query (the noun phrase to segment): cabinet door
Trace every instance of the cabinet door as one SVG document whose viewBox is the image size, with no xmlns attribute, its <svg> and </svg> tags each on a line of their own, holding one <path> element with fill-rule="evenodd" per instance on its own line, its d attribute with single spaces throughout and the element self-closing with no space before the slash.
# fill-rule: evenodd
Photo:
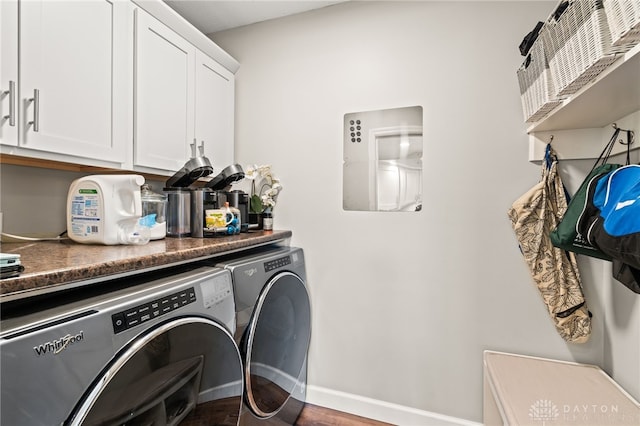
<svg viewBox="0 0 640 426">
<path fill-rule="evenodd" d="M 17 0 L 4 0 L 0 2 L 0 56 L 2 59 L 0 63 L 0 144 L 17 146 L 18 140 L 18 120 L 17 116 L 18 110 L 17 106 L 18 86 L 17 88 L 18 76 L 18 42 L 17 38 L 18 24 L 18 13 Z"/>
<path fill-rule="evenodd" d="M 178 171 L 190 156 L 189 144 L 193 143 L 194 131 L 194 64 L 195 48 L 183 38 L 142 10 L 136 9 L 136 39 L 135 114 L 134 164 L 140 166 L 170 171 Z"/>
<path fill-rule="evenodd" d="M 218 173 L 225 167 L 234 163 L 234 75 L 208 56 L 198 50 L 196 51 L 195 136 L 199 146 L 204 141 L 205 153 L 214 167 L 214 173 Z"/>
<path fill-rule="evenodd" d="M 20 2 L 20 86 L 21 144 L 26 148 L 123 163 L 125 156 L 127 118 L 129 111 L 127 101 L 127 3 L 115 0 L 65 1 L 28 1 Z"/>
</svg>

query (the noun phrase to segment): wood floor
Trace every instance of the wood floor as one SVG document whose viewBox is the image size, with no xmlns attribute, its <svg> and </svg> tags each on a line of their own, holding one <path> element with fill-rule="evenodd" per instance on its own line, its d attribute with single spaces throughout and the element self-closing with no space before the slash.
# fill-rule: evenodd
<svg viewBox="0 0 640 426">
<path fill-rule="evenodd" d="M 356 426 L 360 425 L 377 426 L 388 426 L 389 424 L 349 414 L 309 404 L 306 404 L 296 423 L 297 426 Z"/>
<path fill-rule="evenodd" d="M 237 426 L 238 418 L 237 408 L 241 402 L 240 397 L 231 397 L 226 399 L 217 400 L 199 404 L 180 422 L 180 426 Z M 390 426 L 390 424 L 310 404 L 306 403 L 294 426 Z"/>
</svg>

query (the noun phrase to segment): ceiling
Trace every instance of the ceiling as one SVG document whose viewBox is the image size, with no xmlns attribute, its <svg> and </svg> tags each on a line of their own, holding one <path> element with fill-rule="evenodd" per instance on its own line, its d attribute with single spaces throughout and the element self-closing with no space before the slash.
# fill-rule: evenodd
<svg viewBox="0 0 640 426">
<path fill-rule="evenodd" d="M 205 34 L 209 34 L 229 29 L 312 10 L 343 2 L 346 0 L 321 1 L 307 0 L 287 0 L 283 1 L 263 0 L 164 0 L 170 7 Z"/>
</svg>

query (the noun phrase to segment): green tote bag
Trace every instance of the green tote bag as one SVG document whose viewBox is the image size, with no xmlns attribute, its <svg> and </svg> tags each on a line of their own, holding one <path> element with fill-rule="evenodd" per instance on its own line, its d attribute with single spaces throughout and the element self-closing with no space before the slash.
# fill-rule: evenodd
<svg viewBox="0 0 640 426">
<path fill-rule="evenodd" d="M 620 128 L 616 128 L 613 135 L 596 161 L 592 169 L 569 202 L 567 209 L 557 227 L 551 232 L 550 236 L 552 244 L 556 247 L 576 253 L 611 261 L 611 257 L 601 251 L 589 243 L 578 231 L 576 226 L 582 213 L 586 201 L 587 189 L 589 182 L 595 177 L 606 174 L 620 167 L 620 164 L 607 163 L 620 131 Z M 629 161 L 629 146 L 627 146 L 627 164 Z"/>
</svg>

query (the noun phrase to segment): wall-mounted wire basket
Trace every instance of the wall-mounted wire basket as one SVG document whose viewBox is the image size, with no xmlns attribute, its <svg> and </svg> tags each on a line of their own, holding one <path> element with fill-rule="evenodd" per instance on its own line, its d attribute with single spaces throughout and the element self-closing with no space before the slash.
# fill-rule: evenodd
<svg viewBox="0 0 640 426">
<path fill-rule="evenodd" d="M 553 80 L 557 90 L 557 96 L 561 98 L 574 93 L 597 76 L 617 59 L 615 55 L 618 51 L 612 46 L 611 35 L 604 8 L 601 0 L 570 0 L 561 2 L 557 9 L 546 22 L 541 33 L 544 40 L 544 46 L 546 54 L 549 59 L 549 66 Z"/>
<path fill-rule="evenodd" d="M 628 50 L 640 42 L 640 0 L 603 0 L 604 7 L 612 39 L 612 45 L 616 47 L 620 47 L 624 50 Z"/>
</svg>

